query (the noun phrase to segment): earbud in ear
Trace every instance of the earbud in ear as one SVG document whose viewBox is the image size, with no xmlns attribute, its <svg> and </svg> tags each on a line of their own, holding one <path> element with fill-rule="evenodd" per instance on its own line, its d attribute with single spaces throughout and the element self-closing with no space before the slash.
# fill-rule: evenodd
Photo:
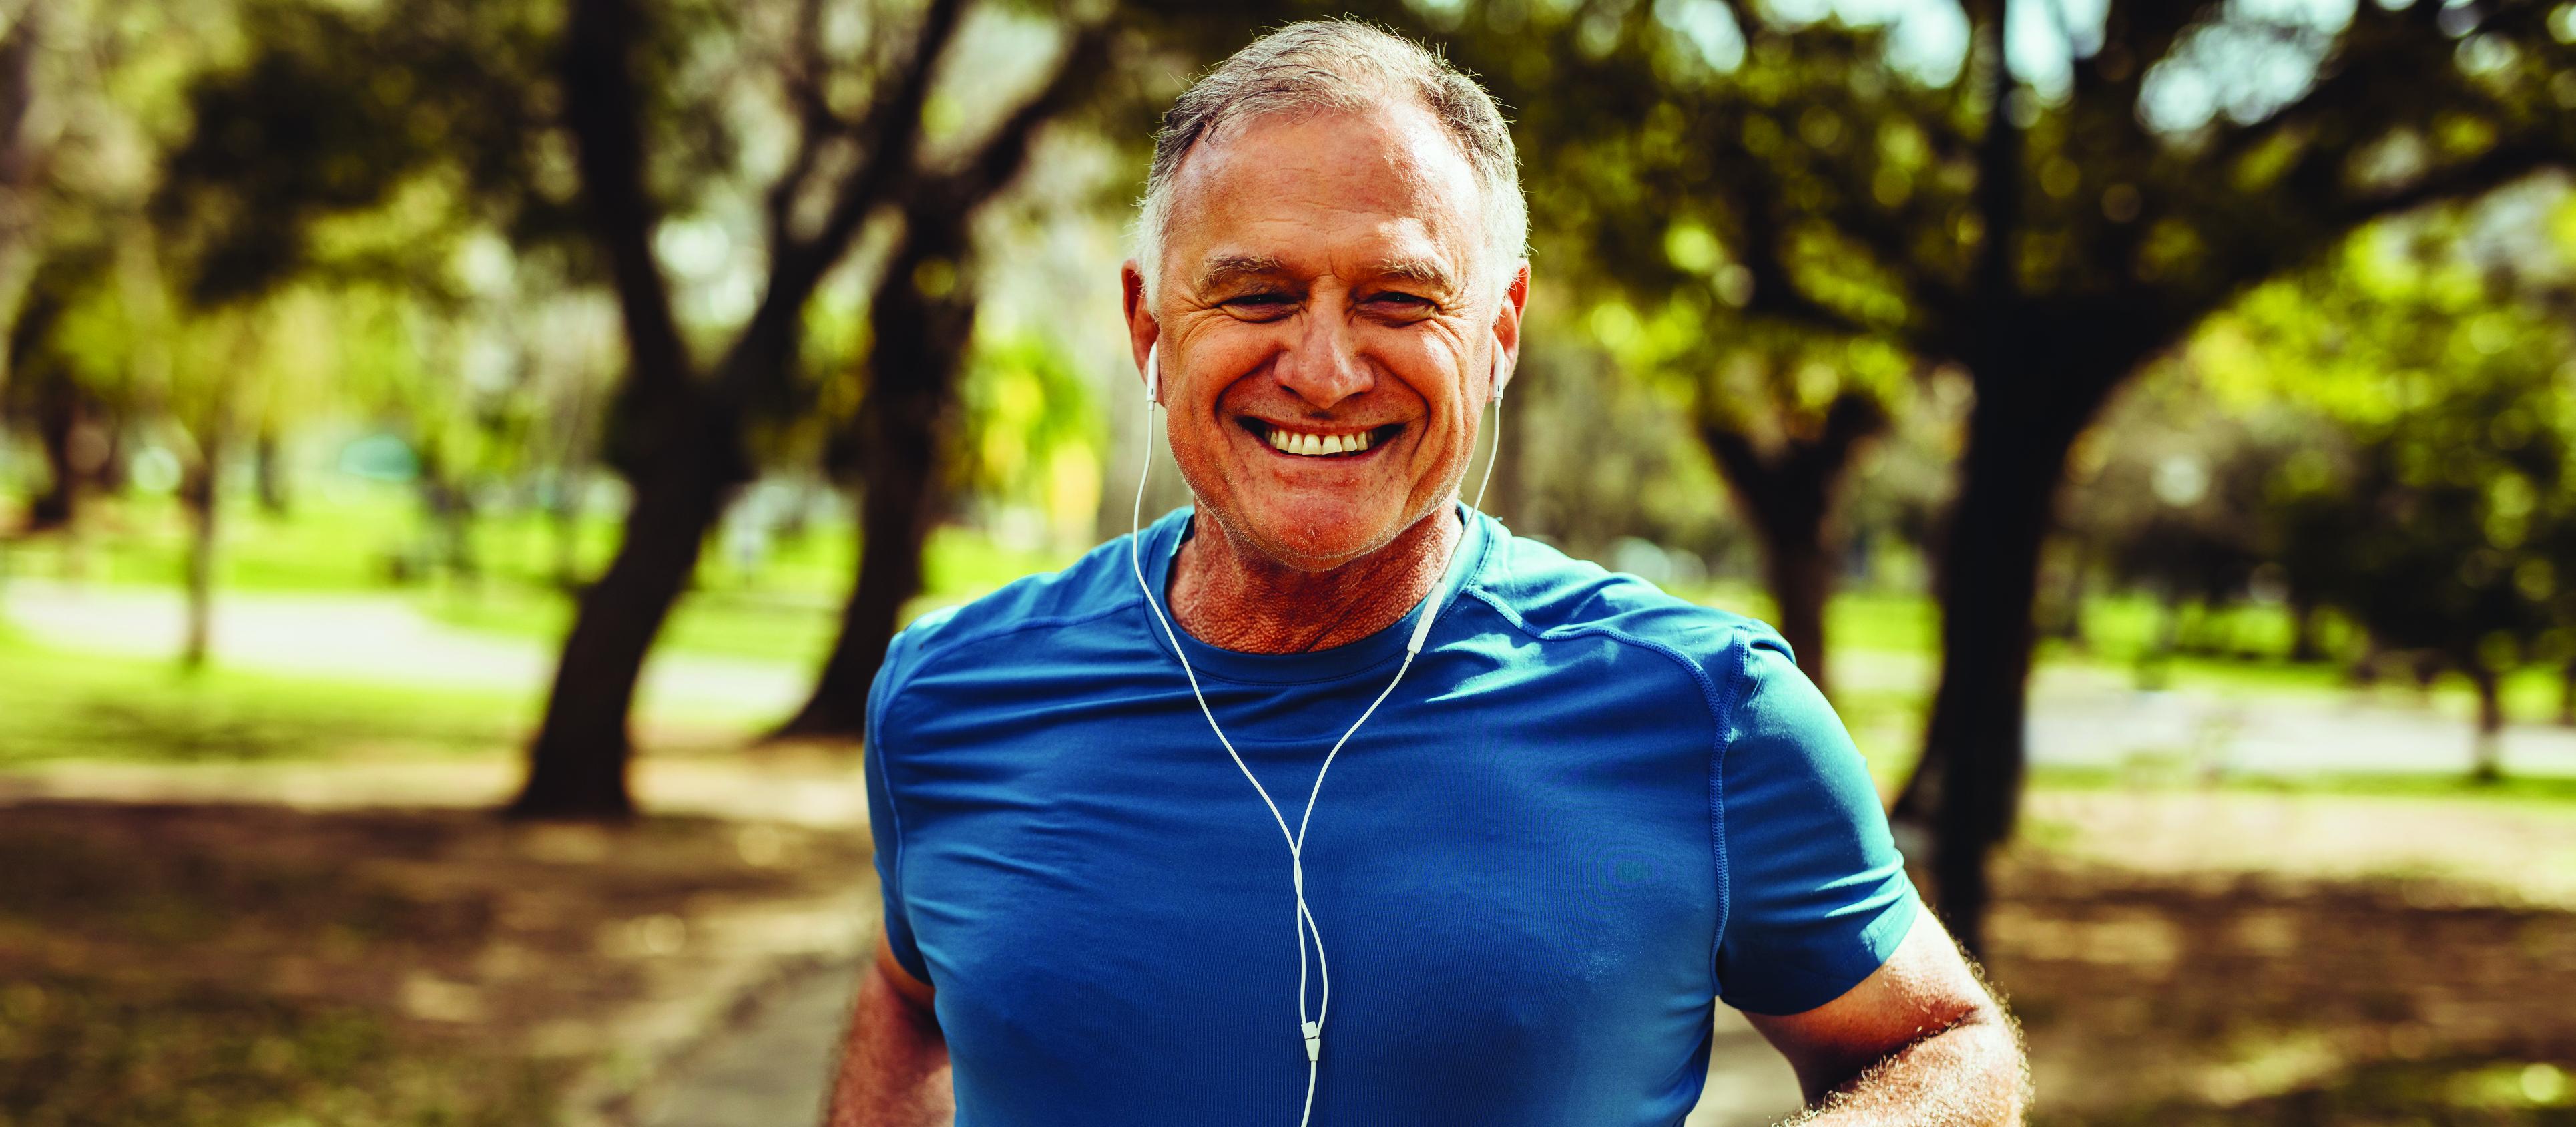
<svg viewBox="0 0 2576 1127">
<path fill-rule="evenodd" d="M 1158 341 L 1154 344 L 1150 344 L 1145 366 L 1146 391 L 1149 403 L 1158 403 L 1160 399 L 1160 375 L 1158 359 Z"/>
<path fill-rule="evenodd" d="M 1505 368 L 1505 350 L 1498 344 L 1493 354 L 1490 382 L 1492 400 L 1499 402 L 1503 397 L 1509 378 Z"/>
</svg>

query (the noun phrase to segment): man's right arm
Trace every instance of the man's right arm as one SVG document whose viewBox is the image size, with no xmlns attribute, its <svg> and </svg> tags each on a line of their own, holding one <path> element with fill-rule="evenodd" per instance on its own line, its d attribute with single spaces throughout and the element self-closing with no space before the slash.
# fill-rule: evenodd
<svg viewBox="0 0 2576 1127">
<path fill-rule="evenodd" d="M 889 946 L 881 940 L 871 965 L 862 972 L 853 1014 L 828 1106 L 825 1127 L 941 1127 L 953 1121 L 954 1104 L 947 1046 L 932 1009 L 933 987 L 909 974 L 896 960 Z"/>
</svg>

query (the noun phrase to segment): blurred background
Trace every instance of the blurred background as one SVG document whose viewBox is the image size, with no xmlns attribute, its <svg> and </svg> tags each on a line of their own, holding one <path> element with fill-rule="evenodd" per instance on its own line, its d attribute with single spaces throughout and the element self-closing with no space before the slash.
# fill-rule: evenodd
<svg viewBox="0 0 2576 1127">
<path fill-rule="evenodd" d="M 0 20 L 0 1124 L 736 1124 L 810 1122 L 856 960 L 877 935 L 856 742 L 867 685 L 894 628 L 1122 534 L 1144 444 L 1116 280 L 1158 113 L 1197 71 L 1282 21 L 1348 12 L 1442 45 L 1510 107 L 1533 209 L 1533 316 L 1489 506 L 1519 533 L 1782 627 L 1867 754 L 1922 883 L 2028 1026 L 2046 1124 L 2576 1124 L 2576 13 L 2558 0 L 1472 0 L 1225 5 L 991 0 L 4 0 Z M 1786 1067 L 1726 1018 L 1697 1126 L 1766 1122 L 1797 1102 Z"/>
</svg>

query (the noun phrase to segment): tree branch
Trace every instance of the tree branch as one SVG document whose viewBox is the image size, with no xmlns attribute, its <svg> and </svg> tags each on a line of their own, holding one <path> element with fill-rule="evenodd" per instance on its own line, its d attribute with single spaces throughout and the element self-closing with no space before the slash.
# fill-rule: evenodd
<svg viewBox="0 0 2576 1127">
<path fill-rule="evenodd" d="M 2521 176 L 2546 167 L 2567 165 L 2576 161 L 2576 154 L 2564 145 L 2527 141 L 2497 145 L 2478 157 L 2449 168 L 2430 173 L 2404 188 L 2381 194 L 2346 198 L 2328 209 L 2329 220 L 2345 231 L 2380 217 L 2396 214 L 2433 202 L 2480 195 Z"/>
<path fill-rule="evenodd" d="M 1866 335 L 1870 330 L 1841 312 L 1822 304 L 1799 288 L 1787 264 L 1784 243 L 1790 229 L 1780 214 L 1778 174 L 1762 157 L 1731 144 L 1732 158 L 1742 163 L 1743 175 L 1734 181 L 1739 190 L 1735 199 L 1742 263 L 1752 281 L 1751 294 L 1744 308 L 1748 314 L 1772 316 L 1840 335 Z"/>
<path fill-rule="evenodd" d="M 788 239 L 774 247 L 767 288 L 750 321 L 720 367 L 726 400 L 740 402 L 758 381 L 775 378 L 793 358 L 787 353 L 796 340 L 804 309 L 825 273 L 843 256 L 869 214 L 886 201 L 909 174 L 935 67 L 955 35 L 962 18 L 963 0 L 933 0 L 907 53 L 895 67 L 891 93 L 881 91 L 852 133 L 866 152 L 862 165 L 844 181 L 822 230 L 810 240 Z"/>
<path fill-rule="evenodd" d="M 650 249 L 658 211 L 645 188 L 645 145 L 639 117 L 641 98 L 632 70 L 632 55 L 642 16 L 628 0 L 575 0 L 567 24 L 560 68 L 565 87 L 565 121 L 576 141 L 576 162 L 588 204 L 588 226 L 607 256 L 629 347 L 634 386 L 649 400 L 664 399 L 683 390 L 690 379 L 690 365 L 671 308 L 667 284 Z"/>
<path fill-rule="evenodd" d="M 909 54 L 895 69 L 892 94 L 880 93 L 853 132 L 866 153 L 862 166 L 846 180 L 822 231 L 789 259 L 817 276 L 841 255 L 869 213 L 885 199 L 889 188 L 909 172 L 936 64 L 957 32 L 963 12 L 963 0 L 932 0 Z"/>
<path fill-rule="evenodd" d="M 1983 58 L 1977 60 L 1988 72 L 1985 80 L 1990 86 L 1984 133 L 1978 144 L 1978 172 L 1972 206 L 1982 223 L 1981 238 L 1970 273 L 1970 301 L 1976 304 L 2009 303 L 2018 296 L 2018 272 L 2013 258 L 2023 220 L 2021 181 L 2025 139 L 2010 110 L 2016 85 L 2005 58 L 2003 30 L 2004 0 L 1973 0 L 1966 6 L 1972 21 L 1972 50 Z"/>
<path fill-rule="evenodd" d="M 771 248 L 786 248 L 794 243 L 790 225 L 795 201 L 803 193 L 826 145 L 854 128 L 831 107 L 825 85 L 829 64 L 822 47 L 821 16 L 822 0 L 798 0 L 789 47 L 791 57 L 783 63 L 782 81 L 789 104 L 796 110 L 798 121 L 797 146 L 789 165 L 767 191 L 765 201 Z"/>
<path fill-rule="evenodd" d="M 1036 130 L 1063 112 L 1089 89 L 1107 61 L 1110 30 L 1104 25 L 1094 24 L 1077 31 L 1047 84 L 999 123 L 962 166 L 946 175 L 919 181 L 919 187 L 907 195 L 917 203 L 932 204 L 941 201 L 970 210 L 1007 186 L 1025 165 Z"/>
</svg>

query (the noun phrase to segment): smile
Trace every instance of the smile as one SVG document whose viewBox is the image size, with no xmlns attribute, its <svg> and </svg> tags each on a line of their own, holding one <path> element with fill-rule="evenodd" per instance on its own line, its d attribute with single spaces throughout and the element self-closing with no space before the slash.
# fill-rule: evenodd
<svg viewBox="0 0 2576 1127">
<path fill-rule="evenodd" d="M 1311 458 L 1354 457 L 1364 454 L 1400 434 L 1405 424 L 1392 424 L 1361 431 L 1339 432 L 1303 431 L 1247 417 L 1239 420 L 1243 427 L 1274 450 L 1286 455 Z"/>
</svg>

